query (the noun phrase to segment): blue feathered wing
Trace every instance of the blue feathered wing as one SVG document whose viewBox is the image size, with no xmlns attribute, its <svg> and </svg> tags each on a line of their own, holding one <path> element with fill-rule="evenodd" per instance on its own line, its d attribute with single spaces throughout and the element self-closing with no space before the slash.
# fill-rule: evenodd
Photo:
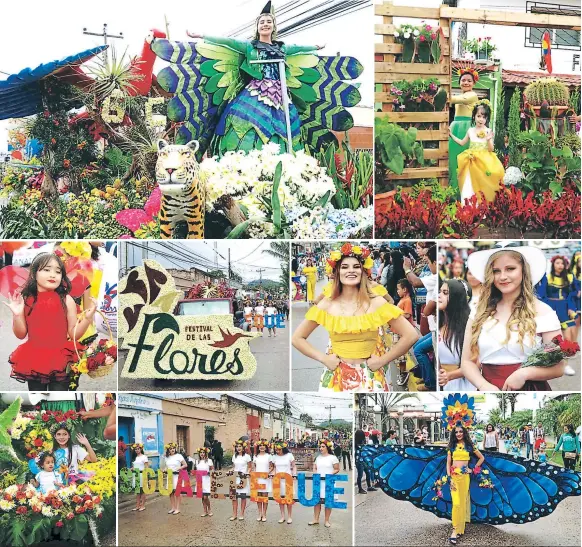
<svg viewBox="0 0 582 547">
<path fill-rule="evenodd" d="M 514 523 L 520 524 L 534 521 L 553 512 L 559 502 L 569 496 L 580 496 L 580 474 L 563 468 L 532 461 L 506 454 L 484 452 L 485 460 L 481 471 L 487 471 L 486 477 L 491 480 L 493 488 L 481 488 L 477 477 L 472 476 L 470 488 L 471 504 L 471 521 L 477 523 L 499 524 Z M 416 506 L 444 518 L 451 519 L 452 505 L 449 483 L 443 485 L 440 498 L 435 495 L 434 483 L 446 475 L 447 450 L 441 447 L 430 447 L 420 448 L 396 445 L 378 447 L 366 446 L 361 449 L 360 458 L 366 468 L 375 473 L 384 492 L 394 498 L 411 502 Z M 473 457 L 471 468 L 476 461 Z"/>
</svg>

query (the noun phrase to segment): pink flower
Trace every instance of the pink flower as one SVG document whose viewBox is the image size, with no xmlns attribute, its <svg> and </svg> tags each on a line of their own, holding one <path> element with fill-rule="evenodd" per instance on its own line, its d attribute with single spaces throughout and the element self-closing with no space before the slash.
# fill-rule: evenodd
<svg viewBox="0 0 582 547">
<path fill-rule="evenodd" d="M 422 42 L 424 42 L 426 39 L 424 35 L 421 35 L 419 39 Z"/>
<path fill-rule="evenodd" d="M 56 526 L 60 528 L 61 526 L 62 528 L 64 524 L 63 521 L 58 521 L 56 524 Z"/>
<path fill-rule="evenodd" d="M 147 224 L 152 221 L 154 217 L 159 213 L 161 206 L 161 191 L 158 185 L 153 191 L 143 209 L 129 209 L 118 212 L 115 216 L 117 222 L 121 225 L 129 229 L 133 232 L 137 231 L 141 225 Z"/>
<path fill-rule="evenodd" d="M 437 38 L 437 34 L 436 33 L 432 33 L 431 35 L 431 39 L 434 40 Z"/>
<path fill-rule="evenodd" d="M 429 31 L 432 29 L 432 26 L 430 25 L 426 25 L 425 28 L 428 32 Z"/>
</svg>

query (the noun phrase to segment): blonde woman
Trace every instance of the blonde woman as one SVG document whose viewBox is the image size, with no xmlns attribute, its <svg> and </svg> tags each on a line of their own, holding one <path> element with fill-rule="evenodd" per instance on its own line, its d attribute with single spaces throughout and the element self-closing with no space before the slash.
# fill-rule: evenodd
<svg viewBox="0 0 582 547">
<path fill-rule="evenodd" d="M 462 354 L 461 367 L 463 375 L 481 391 L 512 391 L 551 390 L 547 380 L 563 376 L 565 362 L 549 367 L 520 367 L 541 341 L 548 342 L 560 334 L 560 323 L 555 311 L 535 297 L 533 288 L 543 277 L 546 267 L 546 258 L 541 250 L 527 246 L 516 246 L 512 243 L 506 243 L 492 249 L 476 252 L 469 256 L 468 267 L 471 272 L 483 284 L 477 308 L 471 312 L 467 323 Z"/>
<path fill-rule="evenodd" d="M 334 275 L 333 288 L 330 298 L 326 298 L 307 312 L 305 320 L 298 326 L 293 335 L 292 342 L 295 348 L 308 357 L 320 362 L 324 367 L 319 391 L 390 391 L 385 375 L 385 365 L 405 354 L 419 338 L 417 332 L 403 316 L 401 310 L 373 293 L 369 287 L 368 272 L 373 265 L 369 249 L 345 243 L 339 250 L 332 251 L 328 263 L 332 266 Z M 331 343 L 331 353 L 327 354 L 313 347 L 307 339 L 320 324 L 328 331 Z M 391 331 L 400 336 L 400 340 L 387 351 L 378 342 L 378 329 L 387 323 Z"/>
</svg>

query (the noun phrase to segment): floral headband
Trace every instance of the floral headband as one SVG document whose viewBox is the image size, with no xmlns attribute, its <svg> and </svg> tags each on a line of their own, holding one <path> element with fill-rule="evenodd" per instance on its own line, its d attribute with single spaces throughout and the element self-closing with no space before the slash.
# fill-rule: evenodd
<svg viewBox="0 0 582 547">
<path fill-rule="evenodd" d="M 246 448 L 248 445 L 247 441 L 244 441 L 240 439 L 233 443 L 233 447 L 237 448 L 235 447 L 238 445 L 240 445 L 244 447 L 242 448 Z"/>
<path fill-rule="evenodd" d="M 329 258 L 327 260 L 327 264 L 329 264 L 332 269 L 345 257 L 352 257 L 358 259 L 364 269 L 368 272 L 373 267 L 374 263 L 370 256 L 371 252 L 369 248 L 358 246 L 353 246 L 349 243 L 345 243 L 338 249 L 331 251 Z"/>
<path fill-rule="evenodd" d="M 491 103 L 489 100 L 485 99 L 482 99 L 473 104 L 473 111 L 480 106 L 488 106 L 491 110 L 492 106 Z"/>
<path fill-rule="evenodd" d="M 135 452 L 135 449 L 139 447 L 143 453 L 144 449 L 144 445 L 141 443 L 133 443 L 131 446 L 131 447 Z"/>
<path fill-rule="evenodd" d="M 274 445 L 275 448 L 278 449 L 287 448 L 287 446 L 288 446 L 286 442 L 275 442 Z"/>
<path fill-rule="evenodd" d="M 165 450 L 169 450 L 169 449 L 173 448 L 177 450 L 178 448 L 178 444 L 175 442 L 171 442 L 167 444 L 164 447 Z"/>
<path fill-rule="evenodd" d="M 270 445 L 270 444 L 267 440 L 263 439 L 261 439 L 255 443 L 255 446 L 259 447 L 262 446 L 269 447 Z"/>
<path fill-rule="evenodd" d="M 210 453 L 210 449 L 206 447 L 202 447 L 198 449 L 198 453 L 204 452 L 204 453 L 208 454 Z"/>
<path fill-rule="evenodd" d="M 70 256 L 73 257 L 87 258 L 91 258 L 91 246 L 88 242 L 78 241 L 62 241 L 59 246 Z M 53 252 L 58 256 L 63 257 L 63 250 L 57 249 Z"/>
<path fill-rule="evenodd" d="M 334 446 L 332 442 L 331 441 L 327 441 L 323 439 L 319 441 L 319 446 L 323 445 L 327 447 L 328 451 L 333 450 Z"/>
<path fill-rule="evenodd" d="M 567 269 L 569 266 L 569 260 L 567 257 L 560 255 L 556 255 L 551 258 L 551 264 L 554 265 L 555 261 L 559 259 L 561 259 L 562 260 L 564 264 L 564 268 Z"/>
<path fill-rule="evenodd" d="M 460 79 L 463 75 L 468 74 L 472 76 L 474 80 L 475 83 L 479 81 L 479 75 L 478 71 L 473 68 L 469 67 L 464 67 L 466 68 L 459 68 L 457 71 L 457 75 L 458 75 Z"/>
</svg>

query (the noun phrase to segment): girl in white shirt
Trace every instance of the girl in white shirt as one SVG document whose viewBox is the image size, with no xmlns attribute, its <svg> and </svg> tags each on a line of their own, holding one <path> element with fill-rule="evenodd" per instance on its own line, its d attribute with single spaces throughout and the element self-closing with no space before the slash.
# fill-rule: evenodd
<svg viewBox="0 0 582 547">
<path fill-rule="evenodd" d="M 339 460 L 333 453 L 333 442 L 322 440 L 319 446 L 320 454 L 315 461 L 313 471 L 321 475 L 320 492 L 320 503 L 314 506 L 314 518 L 308 525 L 315 525 L 319 524 L 321 505 L 325 503 L 325 476 L 339 473 Z M 331 527 L 330 518 L 332 509 L 325 507 L 325 527 Z"/>
<path fill-rule="evenodd" d="M 464 376 L 481 391 L 512 391 L 551 390 L 547 380 L 563 376 L 565 365 L 563 361 L 551 367 L 520 367 L 541 342 L 547 343 L 561 333 L 559 320 L 554 310 L 534 296 L 534 286 L 543 278 L 547 262 L 542 251 L 536 248 L 527 246 L 514 246 L 510 241 L 492 249 L 473 253 L 468 259 L 468 266 L 473 275 L 483 283 L 477 309 L 470 314 L 466 329 L 461 366 Z"/>
<path fill-rule="evenodd" d="M 239 520 L 244 520 L 244 513 L 246 509 L 247 499 L 250 493 L 250 478 L 249 476 L 251 471 L 252 459 L 250 455 L 246 452 L 248 446 L 247 442 L 239 439 L 234 444 L 234 453 L 232 461 L 236 478 L 236 498 L 232 500 L 233 515 L 229 519 L 230 521 Z M 240 511 L 240 516 L 238 513 L 238 499 L 241 498 Z M 238 476 L 239 472 L 245 475 L 244 479 Z"/>
<path fill-rule="evenodd" d="M 277 313 L 277 310 L 272 304 L 265 308 L 265 314 L 266 316 L 270 316 L 268 324 L 273 326 L 268 327 L 269 335 L 270 338 L 272 332 L 274 337 L 275 335 L 276 337 L 276 329 L 275 325 Z"/>
<path fill-rule="evenodd" d="M 64 487 L 64 480 L 62 474 L 55 469 L 55 457 L 53 453 L 49 452 L 44 452 L 39 459 L 38 466 L 43 470 L 36 474 L 35 478 L 32 482 L 35 487 L 37 487 L 42 494 L 46 494 Z"/>
<path fill-rule="evenodd" d="M 253 463 L 253 470 L 257 472 L 265 472 L 270 473 L 272 457 L 267 451 L 269 444 L 265 439 L 262 439 L 255 444 L 256 454 Z M 267 498 L 272 491 L 271 479 L 267 478 L 265 479 L 260 479 L 261 483 L 265 484 L 265 490 L 258 492 L 258 496 Z M 259 514 L 257 521 L 266 522 L 266 517 L 268 501 L 264 502 L 257 502 Z"/>
<path fill-rule="evenodd" d="M 202 498 L 203 512 L 202 517 L 213 516 L 210 505 L 211 481 L 211 477 L 210 475 L 214 469 L 213 462 L 209 457 L 210 449 L 205 447 L 198 448 L 199 460 L 196 465 L 196 469 L 199 471 L 207 471 L 208 474 L 202 477 Z"/>
<path fill-rule="evenodd" d="M 275 454 L 272 458 L 271 467 L 271 474 L 283 473 L 287 473 L 294 477 L 296 476 L 296 466 L 294 457 L 292 453 L 290 453 L 287 447 L 287 443 L 281 442 L 275 442 Z M 285 507 L 287 507 L 287 523 L 292 524 L 292 504 L 279 503 L 281 517 L 279 523 L 285 523 Z M 280 492 L 281 498 L 285 498 L 286 486 L 287 488 L 286 481 L 280 481 Z M 293 488 L 292 483 L 289 487 Z"/>
<path fill-rule="evenodd" d="M 166 465 L 168 469 L 172 470 L 173 474 L 173 490 L 170 496 L 171 508 L 167 513 L 175 515 L 180 513 L 181 498 L 175 494 L 175 489 L 176 491 L 180 471 L 187 468 L 187 463 L 182 455 L 178 451 L 178 445 L 174 442 L 165 445 L 166 453 Z"/>
<path fill-rule="evenodd" d="M 132 467 L 140 471 L 139 478 L 140 490 L 136 497 L 136 507 L 131 511 L 141 511 L 145 510 L 146 495 L 143 491 L 143 475 L 142 473 L 144 469 L 149 467 L 149 459 L 144 453 L 144 446 L 140 443 L 136 443 L 132 445 L 133 456 Z"/>
<path fill-rule="evenodd" d="M 78 464 L 85 460 L 92 463 L 97 462 L 97 457 L 88 439 L 84 434 L 78 433 L 76 438 L 80 445 L 73 444 L 71 434 L 66 427 L 57 426 L 57 429 L 51 431 L 58 447 L 55 451 L 55 469 L 65 468 L 65 480 L 68 485 L 70 476 L 78 475 Z"/>
<path fill-rule="evenodd" d="M 264 329 L 264 320 L 265 308 L 262 301 L 258 301 L 256 304 L 254 309 L 255 313 L 255 324 L 257 331 L 263 333 Z"/>
</svg>

